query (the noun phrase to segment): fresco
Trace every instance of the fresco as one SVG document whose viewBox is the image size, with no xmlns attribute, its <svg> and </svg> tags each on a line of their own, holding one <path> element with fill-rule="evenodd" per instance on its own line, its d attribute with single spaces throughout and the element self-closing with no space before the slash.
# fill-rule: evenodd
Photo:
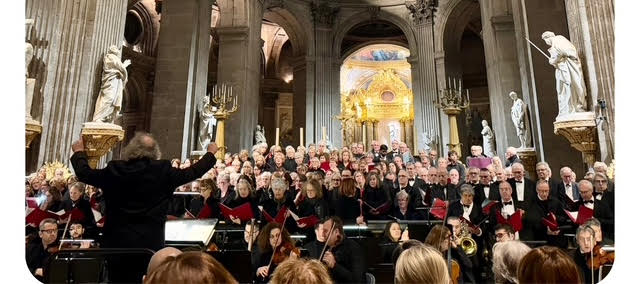
<svg viewBox="0 0 640 284">
<path fill-rule="evenodd" d="M 406 59 L 409 55 L 409 51 L 402 50 L 395 48 L 377 48 L 366 48 L 361 50 L 350 58 L 354 60 L 367 61 L 389 61 L 402 60 Z"/>
</svg>

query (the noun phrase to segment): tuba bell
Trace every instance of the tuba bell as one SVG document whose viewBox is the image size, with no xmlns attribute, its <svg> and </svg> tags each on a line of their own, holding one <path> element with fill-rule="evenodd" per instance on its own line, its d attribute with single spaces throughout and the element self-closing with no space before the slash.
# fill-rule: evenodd
<svg viewBox="0 0 640 284">
<path fill-rule="evenodd" d="M 471 236 L 471 232 L 470 231 L 467 223 L 465 222 L 461 222 L 460 243 L 460 245 L 462 249 L 467 256 L 473 256 L 476 254 L 477 250 L 477 245 L 475 241 Z"/>
</svg>

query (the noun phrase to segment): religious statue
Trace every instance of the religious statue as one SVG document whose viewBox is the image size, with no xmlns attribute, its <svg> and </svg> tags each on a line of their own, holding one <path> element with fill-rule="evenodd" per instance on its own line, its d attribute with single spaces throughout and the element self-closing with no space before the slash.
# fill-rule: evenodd
<svg viewBox="0 0 640 284">
<path fill-rule="evenodd" d="M 113 123 L 120 111 L 122 104 L 122 98 L 124 87 L 127 81 L 128 75 L 126 67 L 132 64 L 130 60 L 121 61 L 121 50 L 114 45 L 112 45 L 106 55 L 104 56 L 103 63 L 102 85 L 97 100 L 92 121 L 96 122 Z"/>
<path fill-rule="evenodd" d="M 422 142 L 422 149 L 428 152 L 432 150 L 437 150 L 438 146 L 438 139 L 437 135 L 433 129 L 428 132 L 424 132 L 421 134 Z"/>
<path fill-rule="evenodd" d="M 529 116 L 527 107 L 523 100 L 518 97 L 516 92 L 513 91 L 509 93 L 509 97 L 513 100 L 513 104 L 511 108 L 511 115 L 512 121 L 516 129 L 516 133 L 521 144 L 519 148 L 523 148 L 530 147 L 528 144 L 529 126 Z"/>
<path fill-rule="evenodd" d="M 34 52 L 34 48 L 29 42 L 25 42 L 25 53 L 26 57 L 25 66 L 26 94 L 25 92 L 26 99 L 25 112 L 26 116 L 26 120 L 32 120 L 31 113 L 31 108 L 33 99 L 33 95 L 35 84 L 35 79 L 29 78 L 28 69 L 31 62 L 33 58 Z M 33 19 L 26 19 L 27 35 L 30 27 L 33 23 Z"/>
<path fill-rule="evenodd" d="M 548 50 L 550 54 L 549 59 L 549 63 L 556 68 L 556 86 L 558 97 L 559 117 L 578 112 L 582 112 L 586 111 L 586 89 L 580 61 L 576 48 L 568 39 L 561 35 L 555 35 L 553 32 L 547 31 L 542 34 L 542 38 L 550 47 Z"/>
<path fill-rule="evenodd" d="M 495 155 L 494 150 L 493 143 L 494 145 L 494 134 L 487 122 L 486 120 L 482 120 L 482 125 L 483 129 L 482 129 L 481 133 L 483 137 L 483 144 L 484 154 L 488 157 L 492 157 Z"/>
<path fill-rule="evenodd" d="M 267 143 L 266 138 L 264 132 L 264 128 L 260 125 L 259 124 L 256 126 L 255 135 L 255 145 L 261 144 L 262 143 Z"/>
<path fill-rule="evenodd" d="M 213 115 L 216 110 L 215 106 L 211 105 L 209 96 L 205 95 L 201 100 L 197 108 L 200 121 L 198 139 L 202 151 L 206 151 L 207 147 L 214 137 L 213 137 L 215 129 L 216 124 L 216 120 Z"/>
</svg>

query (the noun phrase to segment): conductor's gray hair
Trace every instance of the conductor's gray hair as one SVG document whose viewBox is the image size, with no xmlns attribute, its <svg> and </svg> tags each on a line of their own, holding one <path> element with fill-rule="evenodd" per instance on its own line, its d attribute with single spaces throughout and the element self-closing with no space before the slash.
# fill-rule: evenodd
<svg viewBox="0 0 640 284">
<path fill-rule="evenodd" d="M 161 152 L 158 144 L 152 135 L 152 134 L 144 132 L 136 132 L 134 137 L 130 141 L 124 149 L 124 160 L 130 160 L 147 158 L 153 160 L 157 160 L 161 158 Z"/>
</svg>

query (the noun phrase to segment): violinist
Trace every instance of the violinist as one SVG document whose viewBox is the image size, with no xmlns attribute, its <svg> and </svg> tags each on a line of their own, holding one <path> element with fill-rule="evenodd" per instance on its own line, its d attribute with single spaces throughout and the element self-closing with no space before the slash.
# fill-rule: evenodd
<svg viewBox="0 0 640 284">
<path fill-rule="evenodd" d="M 409 234 L 408 229 L 403 230 L 398 222 L 394 221 L 390 221 L 385 226 L 383 238 L 379 244 L 380 248 L 382 252 L 382 258 L 384 263 L 392 263 L 392 256 L 395 249 L 405 241 L 409 241 Z"/>
<path fill-rule="evenodd" d="M 602 250 L 601 245 L 597 244 L 596 239 L 596 232 L 589 226 L 584 224 L 579 226 L 576 232 L 576 241 L 578 245 L 573 258 L 580 271 L 582 272 L 585 283 L 592 283 L 592 276 L 593 278 L 593 283 L 597 283 L 598 281 L 597 277 L 593 277 L 601 265 L 607 263 L 613 263 L 613 252 L 607 253 Z"/>
<path fill-rule="evenodd" d="M 359 244 L 353 240 L 346 238 L 344 233 L 342 220 L 336 216 L 332 216 L 324 221 L 322 226 L 326 242 L 326 248 L 318 254 L 312 254 L 311 251 L 309 257 L 319 259 L 326 265 L 333 280 L 337 283 L 364 283 L 366 267 L 363 252 Z"/>
<path fill-rule="evenodd" d="M 83 226 L 83 224 L 77 221 L 72 221 L 69 227 L 69 236 L 71 240 L 75 241 L 84 240 L 84 235 L 85 229 Z M 74 242 L 63 244 L 62 248 L 77 248 L 84 249 L 96 246 L 90 241 L 83 241 L 81 242 Z"/>
<path fill-rule="evenodd" d="M 29 270 L 38 280 L 43 281 L 44 279 L 44 269 L 47 265 L 46 264 L 54 249 L 58 248 L 57 240 L 58 228 L 56 220 L 51 218 L 46 218 L 40 222 L 38 236 L 40 236 L 26 245 L 26 259 Z"/>
<path fill-rule="evenodd" d="M 445 259 L 447 259 L 449 248 L 451 252 L 451 259 L 457 263 L 458 268 L 459 282 L 470 283 L 475 283 L 475 278 L 473 272 L 473 264 L 469 258 L 458 244 L 454 241 L 454 237 L 451 229 L 442 225 L 435 225 L 430 231 L 426 238 L 425 243 L 426 244 L 438 249 L 442 254 Z M 459 223 L 459 219 L 453 218 L 457 220 Z"/>
<path fill-rule="evenodd" d="M 299 249 L 295 247 L 288 231 L 279 224 L 273 222 L 266 225 L 259 234 L 257 242 L 257 247 L 252 253 L 252 265 L 254 274 L 258 283 L 266 283 L 278 264 L 291 257 L 293 258 L 297 258 L 301 255 Z"/>
</svg>

